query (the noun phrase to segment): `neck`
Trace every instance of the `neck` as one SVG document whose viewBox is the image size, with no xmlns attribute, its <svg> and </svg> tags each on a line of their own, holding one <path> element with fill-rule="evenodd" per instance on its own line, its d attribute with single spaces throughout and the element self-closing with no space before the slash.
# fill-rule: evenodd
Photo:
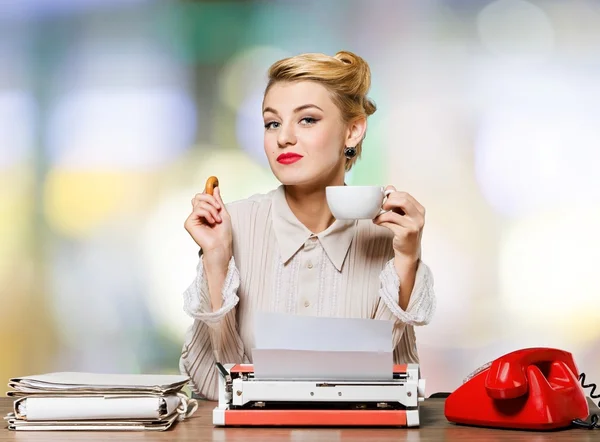
<svg viewBox="0 0 600 442">
<path fill-rule="evenodd" d="M 338 186 L 345 185 L 345 171 L 344 167 L 345 161 L 342 157 L 341 163 L 328 174 L 318 178 L 310 184 L 298 185 L 284 185 L 285 195 L 288 206 L 297 219 L 310 231 L 314 234 L 318 234 L 325 230 L 332 225 L 335 219 L 331 212 L 327 203 L 326 194 L 326 186 Z"/>
<path fill-rule="evenodd" d="M 335 220 L 327 204 L 326 197 L 325 188 L 318 188 L 310 190 L 306 189 L 300 189 L 296 186 L 285 186 L 286 200 L 291 210 L 299 221 L 313 233 L 317 234 L 327 229 Z"/>
</svg>

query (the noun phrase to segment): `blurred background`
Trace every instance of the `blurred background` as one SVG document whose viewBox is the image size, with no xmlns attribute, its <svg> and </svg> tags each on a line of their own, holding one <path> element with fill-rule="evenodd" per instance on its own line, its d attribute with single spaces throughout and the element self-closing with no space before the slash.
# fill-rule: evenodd
<svg viewBox="0 0 600 442">
<path fill-rule="evenodd" d="M 268 65 L 281 58 L 303 52 L 355 51 L 371 64 L 373 80 L 371 95 L 379 109 L 371 118 L 362 158 L 348 176 L 348 184 L 391 184 L 414 195 L 428 210 L 423 257 L 433 270 L 439 307 L 432 323 L 416 330 L 427 393 L 454 390 L 476 367 L 507 352 L 527 346 L 550 346 L 570 350 L 590 380 L 600 382 L 600 173 L 600 0 L 445 0 L 235 1 L 119 0 L 0 0 L 0 384 L 10 377 L 52 371 L 176 373 L 183 336 L 192 321 L 182 311 L 182 293 L 194 278 L 198 250 L 183 227 L 194 194 L 201 191 L 209 174 L 219 176 L 226 203 L 277 187 L 263 154 L 260 106 Z"/>
</svg>

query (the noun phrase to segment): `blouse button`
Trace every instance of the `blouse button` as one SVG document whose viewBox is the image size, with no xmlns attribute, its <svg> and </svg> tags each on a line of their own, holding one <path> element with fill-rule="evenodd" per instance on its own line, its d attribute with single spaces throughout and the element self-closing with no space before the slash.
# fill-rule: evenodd
<svg viewBox="0 0 600 442">
<path fill-rule="evenodd" d="M 307 267 L 310 269 L 314 268 L 313 267 L 312 261 L 311 263 L 309 260 Z"/>
<path fill-rule="evenodd" d="M 309 301 L 305 301 L 304 304 L 305 307 L 309 307 L 310 306 L 310 302 Z"/>
</svg>

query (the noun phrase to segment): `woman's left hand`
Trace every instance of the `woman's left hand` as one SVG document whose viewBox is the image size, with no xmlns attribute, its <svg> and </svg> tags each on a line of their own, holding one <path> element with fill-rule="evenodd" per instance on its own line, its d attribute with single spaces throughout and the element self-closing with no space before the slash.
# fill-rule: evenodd
<svg viewBox="0 0 600 442">
<path fill-rule="evenodd" d="M 382 207 L 386 212 L 376 217 L 373 221 L 376 224 L 386 227 L 394 233 L 393 246 L 396 256 L 409 260 L 418 261 L 421 256 L 421 241 L 425 218 L 425 208 L 413 197 L 409 193 L 397 191 L 392 185 L 385 188 L 392 191 L 388 196 Z"/>
</svg>

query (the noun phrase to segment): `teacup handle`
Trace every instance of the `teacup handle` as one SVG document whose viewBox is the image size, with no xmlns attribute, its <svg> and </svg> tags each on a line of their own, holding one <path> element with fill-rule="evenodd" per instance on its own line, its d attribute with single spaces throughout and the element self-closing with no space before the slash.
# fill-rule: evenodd
<svg viewBox="0 0 600 442">
<path fill-rule="evenodd" d="M 382 206 L 384 204 L 390 194 L 394 192 L 393 190 L 389 189 L 388 189 L 384 191 L 384 198 L 382 202 Z M 390 211 L 386 210 L 383 210 L 383 209 L 376 215 L 379 216 Z"/>
</svg>

